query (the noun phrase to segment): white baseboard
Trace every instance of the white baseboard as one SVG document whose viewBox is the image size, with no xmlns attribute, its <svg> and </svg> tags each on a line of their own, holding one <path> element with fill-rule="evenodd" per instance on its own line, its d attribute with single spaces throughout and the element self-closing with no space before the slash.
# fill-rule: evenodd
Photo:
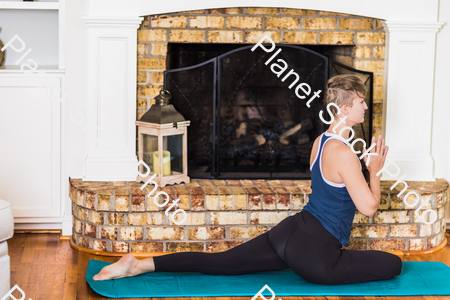
<svg viewBox="0 0 450 300">
<path fill-rule="evenodd" d="M 61 230 L 62 228 L 62 224 L 60 223 L 15 223 L 14 226 L 14 230 Z"/>
<path fill-rule="evenodd" d="M 72 218 L 70 219 L 63 219 L 62 222 L 62 236 L 68 236 L 72 235 L 72 226 L 73 226 L 72 222 Z"/>
</svg>

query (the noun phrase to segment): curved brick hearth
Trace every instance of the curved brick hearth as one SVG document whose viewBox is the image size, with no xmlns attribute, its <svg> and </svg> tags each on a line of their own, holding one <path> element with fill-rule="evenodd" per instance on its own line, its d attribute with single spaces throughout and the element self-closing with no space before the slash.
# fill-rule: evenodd
<svg viewBox="0 0 450 300">
<path fill-rule="evenodd" d="M 145 196 L 155 187 L 150 185 L 145 188 L 145 193 L 140 190 L 141 184 L 134 182 L 86 182 L 70 179 L 70 196 L 73 202 L 73 242 L 80 247 L 104 252 L 167 252 L 190 251 L 224 251 L 267 231 L 286 217 L 300 211 L 307 202 L 310 191 L 310 181 L 270 180 L 193 180 L 188 184 L 178 184 L 157 189 L 166 192 L 170 195 L 171 202 L 161 209 L 153 203 L 153 198 Z M 418 215 L 414 215 L 414 209 L 405 209 L 405 204 L 397 195 L 401 190 L 397 187 L 393 191 L 389 189 L 395 181 L 382 181 L 380 206 L 374 217 L 368 218 L 357 211 L 354 218 L 349 249 L 366 250 L 372 249 L 390 251 L 424 250 L 435 248 L 444 240 L 445 226 L 444 206 L 448 201 L 449 184 L 444 180 L 439 179 L 435 182 L 408 182 L 409 190 L 420 192 L 422 201 L 430 200 L 421 210 L 432 208 L 437 214 L 437 220 L 429 225 L 422 223 Z M 172 222 L 163 212 L 175 198 L 180 198 L 179 207 L 187 212 L 187 220 L 180 226 Z M 175 221 L 179 221 L 183 214 L 177 214 Z M 407 203 L 413 203 L 415 197 L 411 196 Z"/>
</svg>

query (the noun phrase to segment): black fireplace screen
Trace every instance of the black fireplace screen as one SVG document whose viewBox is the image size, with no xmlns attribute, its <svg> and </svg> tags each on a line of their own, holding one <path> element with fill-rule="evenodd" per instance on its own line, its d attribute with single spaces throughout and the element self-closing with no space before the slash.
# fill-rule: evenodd
<svg viewBox="0 0 450 300">
<path fill-rule="evenodd" d="M 191 178 L 254 179 L 310 179 L 309 169 L 311 149 L 315 138 L 329 127 L 319 119 L 319 111 L 324 109 L 323 96 L 328 78 L 334 74 L 352 73 L 360 76 L 369 88 L 368 93 L 369 116 L 372 115 L 373 74 L 352 69 L 336 62 L 321 54 L 303 47 L 291 45 L 277 45 L 276 50 L 268 53 L 259 48 L 252 52 L 253 45 L 238 48 L 193 66 L 164 71 L 164 87 L 172 93 L 171 103 L 186 119 L 191 121 L 188 131 L 188 174 Z M 360 137 L 368 142 L 372 133 L 372 118 L 366 118 L 367 122 L 355 131 L 356 137 Z M 311 90 L 308 96 L 300 88 L 297 93 L 305 99 L 300 99 L 295 92 L 297 86 L 302 83 L 308 84 Z M 321 91 L 308 108 L 307 103 L 316 91 Z M 277 56 L 268 61 L 278 49 L 283 49 Z M 366 139 L 365 131 L 369 134 Z"/>
</svg>

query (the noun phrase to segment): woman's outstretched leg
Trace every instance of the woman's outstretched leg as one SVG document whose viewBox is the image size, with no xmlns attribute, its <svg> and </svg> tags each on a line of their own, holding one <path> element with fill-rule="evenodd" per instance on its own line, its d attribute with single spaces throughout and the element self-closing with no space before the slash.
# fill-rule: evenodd
<svg viewBox="0 0 450 300">
<path fill-rule="evenodd" d="M 128 254 L 121 258 L 117 263 L 104 267 L 98 275 L 94 276 L 93 280 L 104 280 L 135 276 L 143 273 L 156 271 L 177 272 L 200 272 L 206 274 L 213 274 L 234 275 L 266 271 L 287 269 L 289 267 L 278 255 L 269 242 L 268 232 L 265 233 L 226 251 L 216 253 L 194 252 L 185 252 L 175 253 L 139 260 Z M 286 232 L 295 230 L 296 225 L 292 218 L 290 216 L 275 227 Z"/>
<path fill-rule="evenodd" d="M 176 272 L 200 272 L 205 274 L 220 275 L 235 275 L 258 272 L 285 269 L 289 267 L 277 254 L 269 243 L 268 232 L 265 233 L 226 251 L 216 253 L 194 252 L 187 252 L 175 253 L 154 257 L 155 271 Z"/>
</svg>

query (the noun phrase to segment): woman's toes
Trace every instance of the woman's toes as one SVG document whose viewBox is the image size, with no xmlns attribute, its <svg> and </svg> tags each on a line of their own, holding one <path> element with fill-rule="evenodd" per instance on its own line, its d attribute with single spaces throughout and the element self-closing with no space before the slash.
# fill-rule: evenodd
<svg viewBox="0 0 450 300">
<path fill-rule="evenodd" d="M 108 274 L 100 274 L 100 273 L 96 275 L 93 277 L 93 280 L 105 280 L 104 277 L 104 276 Z"/>
<path fill-rule="evenodd" d="M 136 275 L 135 270 L 138 262 L 136 258 L 130 254 L 126 254 L 128 255 L 123 256 L 119 261 L 113 264 L 107 266 L 102 269 L 98 274 L 93 277 L 93 280 L 104 280 L 115 279 L 132 276 Z"/>
<path fill-rule="evenodd" d="M 112 275 L 111 272 L 110 272 L 105 269 L 106 267 L 99 272 L 99 273 L 93 277 L 93 280 L 106 280 L 111 279 Z"/>
</svg>

